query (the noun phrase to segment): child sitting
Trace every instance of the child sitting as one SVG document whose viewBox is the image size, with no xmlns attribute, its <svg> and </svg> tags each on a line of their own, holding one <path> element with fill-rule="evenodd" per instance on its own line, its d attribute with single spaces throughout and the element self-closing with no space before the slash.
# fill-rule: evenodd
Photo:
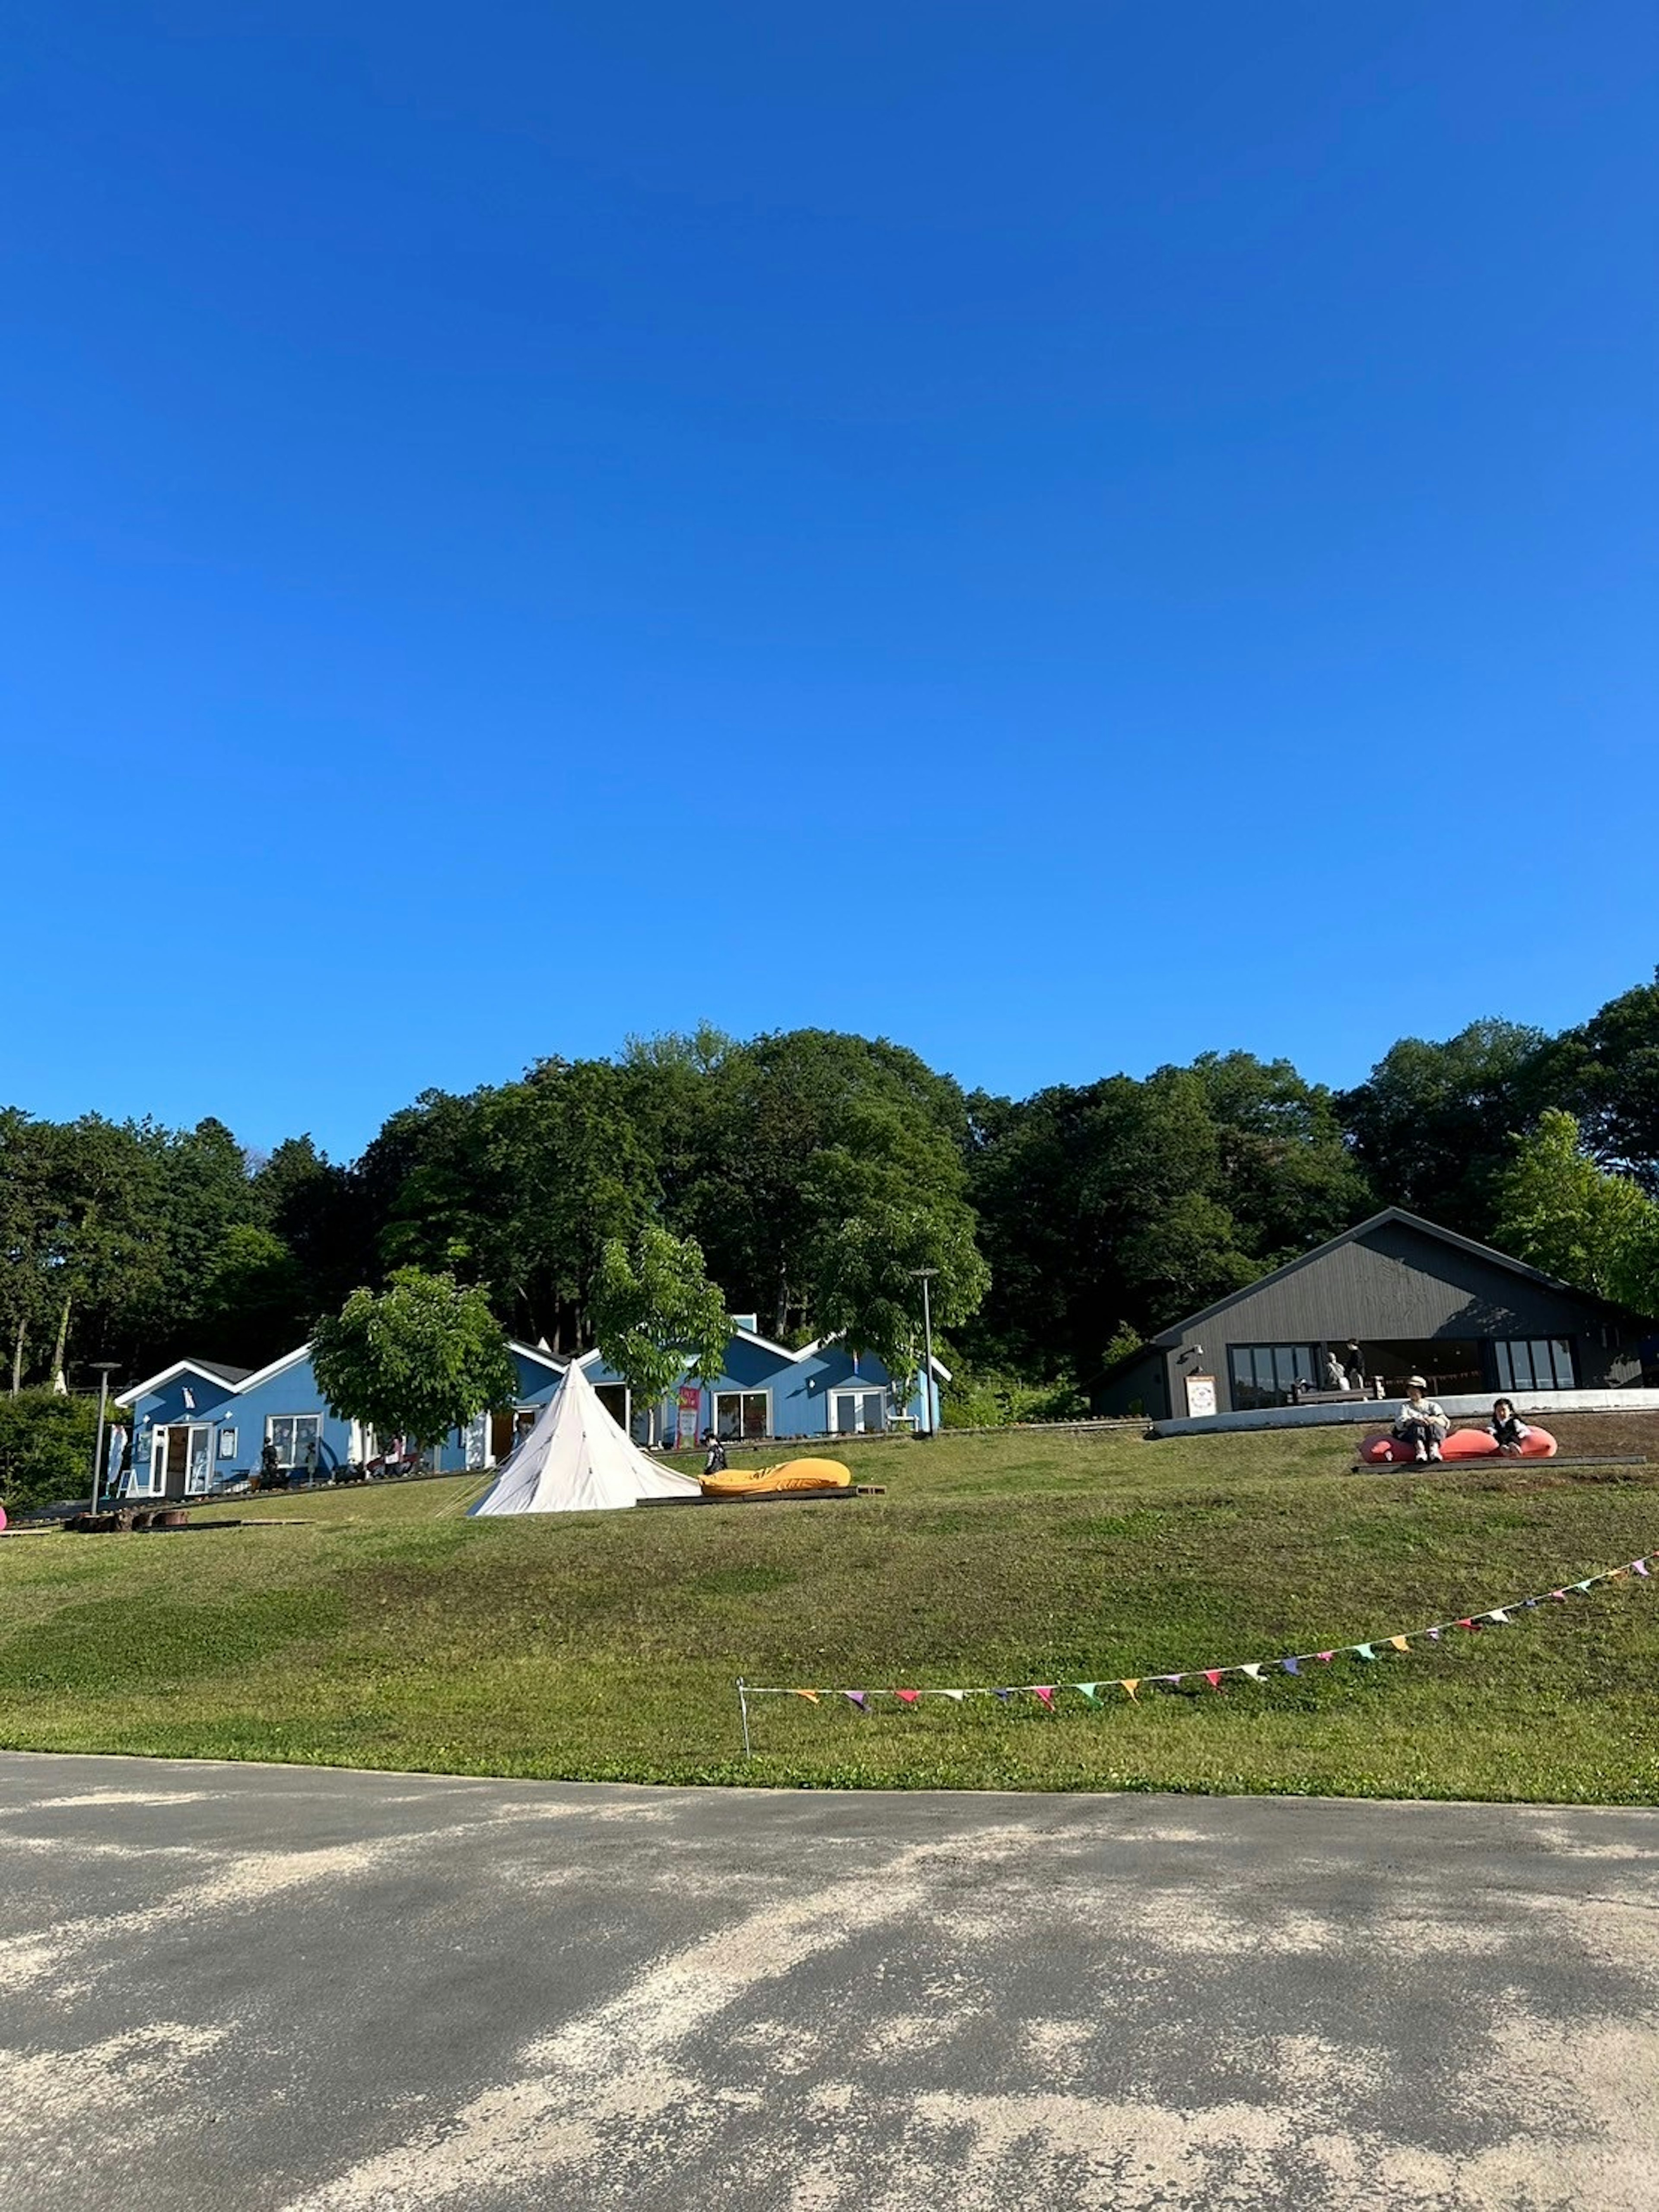
<svg viewBox="0 0 1659 2212">
<path fill-rule="evenodd" d="M 1522 1448 L 1531 1431 L 1516 1415 L 1512 1401 L 1501 1396 L 1494 1403 L 1492 1419 L 1488 1425 L 1488 1431 L 1493 1437 L 1502 1455 L 1522 1456 Z"/>
</svg>

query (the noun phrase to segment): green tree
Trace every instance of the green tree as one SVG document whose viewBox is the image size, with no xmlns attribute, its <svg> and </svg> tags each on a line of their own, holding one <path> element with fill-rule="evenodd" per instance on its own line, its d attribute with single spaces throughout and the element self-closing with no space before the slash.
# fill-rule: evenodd
<svg viewBox="0 0 1659 2212">
<path fill-rule="evenodd" d="M 197 1304 L 208 1348 L 216 1355 L 252 1366 L 260 1366 L 292 1346 L 306 1333 L 307 1305 L 303 1273 L 285 1242 L 268 1228 L 235 1223 L 225 1229 L 206 1262 Z"/>
<path fill-rule="evenodd" d="M 0 1109 L 0 1322 L 3 1327 L 11 1395 L 16 1395 L 21 1387 L 31 1344 L 39 1344 L 47 1330 L 54 1302 L 49 1266 L 52 1233 L 58 1215 L 54 1181 L 53 1127 L 11 1108 Z"/>
<path fill-rule="evenodd" d="M 481 1290 L 459 1285 L 452 1276 L 401 1267 L 380 1295 L 362 1287 L 352 1293 L 337 1315 L 320 1321 L 313 1339 L 312 1364 L 318 1384 L 336 1415 L 372 1427 L 382 1437 L 402 1434 L 422 1448 L 431 1447 L 481 1413 L 512 1401 L 517 1381 L 505 1338 Z"/>
<path fill-rule="evenodd" d="M 58 1501 L 81 1498 L 89 1494 L 97 1429 L 97 1402 L 94 1397 L 61 1395 L 46 1389 L 35 1388 L 0 1398 L 0 1502 L 13 1516 Z"/>
<path fill-rule="evenodd" d="M 800 1030 L 762 1037 L 723 1054 L 710 1070 L 708 1109 L 701 1128 L 702 1163 L 675 1193 L 673 1227 L 699 1237 L 714 1273 L 740 1308 L 754 1307 L 781 1341 L 799 1328 L 823 1327 L 815 1303 L 814 1267 L 827 1233 L 848 1210 L 847 1164 L 863 1162 L 875 1182 L 885 1185 L 900 1165 L 911 1179 L 910 1201 L 964 1198 L 967 1111 L 960 1088 L 908 1051 L 890 1042 L 821 1030 Z"/>
<path fill-rule="evenodd" d="M 606 1242 L 592 1293 L 592 1315 L 598 1346 L 606 1363 L 629 1385 L 635 1407 L 646 1409 L 653 1443 L 658 1407 L 687 1368 L 696 1381 L 711 1385 L 722 1371 L 732 1328 L 725 1299 L 706 1274 L 702 1250 L 694 1239 L 678 1239 L 653 1224 L 641 1231 L 632 1253 L 620 1238 Z"/>
<path fill-rule="evenodd" d="M 1513 1131 L 1528 1125 L 1547 1097 L 1547 1039 L 1541 1031 L 1501 1019 L 1477 1021 L 1443 1043 L 1408 1037 L 1395 1043 L 1372 1070 L 1365 1083 L 1342 1095 L 1335 1103 L 1352 1140 L 1356 1156 L 1382 1204 L 1400 1205 L 1467 1235 L 1486 1239 L 1492 1232 L 1495 1180 L 1508 1162 Z"/>
<path fill-rule="evenodd" d="M 989 1271 L 975 1244 L 974 1218 L 965 1205 L 941 1208 L 878 1194 L 822 1229 L 813 1252 L 814 1309 L 823 1333 L 844 1334 L 854 1350 L 873 1353 L 889 1369 L 897 1404 L 907 1406 L 918 1384 L 925 1353 L 918 1268 L 935 1270 L 929 1294 L 934 1326 L 941 1333 L 957 1327 L 976 1313 L 989 1284 Z"/>
<path fill-rule="evenodd" d="M 1189 1071 L 1201 1085 L 1218 1138 L 1217 1197 L 1237 1224 L 1240 1241 L 1265 1269 L 1277 1266 L 1339 1233 L 1376 1208 L 1369 1182 L 1346 1142 L 1333 1094 L 1325 1085 L 1308 1084 L 1288 1060 L 1263 1062 L 1249 1053 L 1200 1054 Z"/>
<path fill-rule="evenodd" d="M 1547 1272 L 1605 1298 L 1649 1314 L 1659 1310 L 1659 1206 L 1632 1177 L 1603 1170 L 1583 1146 L 1577 1121 L 1565 1111 L 1547 1109 L 1530 1133 L 1518 1140 L 1512 1163 L 1498 1179 L 1496 1237 L 1502 1247 Z"/>
<path fill-rule="evenodd" d="M 1069 1376 L 1087 1389 L 1103 1369 L 1107 1346 L 1125 1326 L 1145 1336 L 1262 1272 L 1221 1196 L 1224 1150 L 1203 1082 L 1190 1070 L 1168 1068 L 1143 1081 L 1119 1075 L 1085 1087 L 1054 1086 L 1020 1103 L 981 1098 L 971 1102 L 976 1135 L 970 1183 L 993 1283 L 982 1318 L 969 1336 L 969 1353 L 983 1365 L 1009 1365 L 1030 1376 Z"/>
<path fill-rule="evenodd" d="M 1659 974 L 1654 981 L 1624 994 L 1605 1005 L 1589 1022 L 1558 1037 L 1545 1055 L 1546 1076 L 1553 1101 L 1577 1115 L 1586 1146 L 1601 1164 L 1634 1176 L 1652 1196 L 1659 1197 Z"/>
</svg>

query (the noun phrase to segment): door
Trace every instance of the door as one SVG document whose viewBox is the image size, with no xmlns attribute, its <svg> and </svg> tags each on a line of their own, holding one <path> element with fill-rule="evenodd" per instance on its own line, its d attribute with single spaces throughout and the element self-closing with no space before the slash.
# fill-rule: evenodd
<svg viewBox="0 0 1659 2212">
<path fill-rule="evenodd" d="M 886 1427 L 886 1393 L 878 1390 L 845 1390 L 832 1393 L 832 1425 L 835 1434 L 878 1433 Z"/>
<path fill-rule="evenodd" d="M 172 1498 L 205 1494 L 210 1487 L 214 1430 L 211 1424 L 173 1425 L 156 1431 L 152 1440 L 150 1495 Z"/>
</svg>

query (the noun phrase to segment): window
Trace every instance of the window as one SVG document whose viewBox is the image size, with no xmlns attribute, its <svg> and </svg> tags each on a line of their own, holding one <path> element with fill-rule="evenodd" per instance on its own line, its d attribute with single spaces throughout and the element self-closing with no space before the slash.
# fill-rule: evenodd
<svg viewBox="0 0 1659 2212">
<path fill-rule="evenodd" d="M 1499 1340 L 1493 1345 L 1497 1381 L 1500 1388 L 1513 1390 L 1571 1389 L 1577 1385 L 1571 1340 Z"/>
<path fill-rule="evenodd" d="M 1228 1346 L 1232 1408 L 1237 1412 L 1279 1406 L 1290 1402 L 1294 1383 L 1311 1383 L 1318 1370 L 1315 1348 L 1309 1345 L 1230 1346 Z"/>
<path fill-rule="evenodd" d="M 836 1434 L 877 1433 L 886 1429 L 887 1400 L 884 1389 L 832 1392 L 832 1430 Z"/>
<path fill-rule="evenodd" d="M 770 1434 L 769 1394 L 764 1391 L 716 1393 L 714 1399 L 715 1428 L 717 1436 L 725 1442 L 764 1438 Z"/>
<path fill-rule="evenodd" d="M 322 1417 L 317 1413 L 267 1417 L 266 1442 L 275 1448 L 277 1467 L 286 1469 L 315 1469 L 320 1450 Z"/>
<path fill-rule="evenodd" d="M 595 1386 L 595 1395 L 620 1427 L 628 1432 L 630 1424 L 630 1394 L 626 1386 L 617 1383 L 605 1383 Z"/>
</svg>

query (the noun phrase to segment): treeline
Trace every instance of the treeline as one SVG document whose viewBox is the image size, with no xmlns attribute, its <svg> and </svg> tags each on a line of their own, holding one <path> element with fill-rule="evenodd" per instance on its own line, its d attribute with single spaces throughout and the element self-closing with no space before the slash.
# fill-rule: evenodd
<svg viewBox="0 0 1659 2212">
<path fill-rule="evenodd" d="M 793 1341 L 915 1305 L 915 1271 L 932 1268 L 935 1316 L 958 1357 L 980 1371 L 1088 1387 L 1111 1352 L 1393 1202 L 1480 1238 L 1493 1238 L 1513 1194 L 1516 1139 L 1553 1113 L 1576 1118 L 1585 1161 L 1659 1195 L 1659 982 L 1631 990 L 1560 1036 L 1499 1020 L 1480 1021 L 1448 1042 L 1400 1041 L 1355 1089 L 1340 1094 L 1241 1051 L 1013 1100 L 971 1092 L 893 1043 L 811 1030 L 737 1042 L 711 1030 L 630 1043 L 615 1060 L 538 1061 L 520 1081 L 457 1096 L 429 1091 L 392 1116 L 356 1162 L 332 1163 L 304 1135 L 255 1158 L 215 1119 L 185 1132 L 88 1115 L 59 1125 L 0 1109 L 0 1326 L 12 1385 L 85 1376 L 98 1358 L 143 1372 L 186 1350 L 253 1366 L 289 1347 L 357 1286 L 412 1264 L 483 1285 L 511 1333 L 568 1349 L 587 1341 L 587 1304 L 606 1242 L 655 1222 L 697 1238 L 733 1310 L 754 1310 L 766 1333 Z"/>
</svg>

